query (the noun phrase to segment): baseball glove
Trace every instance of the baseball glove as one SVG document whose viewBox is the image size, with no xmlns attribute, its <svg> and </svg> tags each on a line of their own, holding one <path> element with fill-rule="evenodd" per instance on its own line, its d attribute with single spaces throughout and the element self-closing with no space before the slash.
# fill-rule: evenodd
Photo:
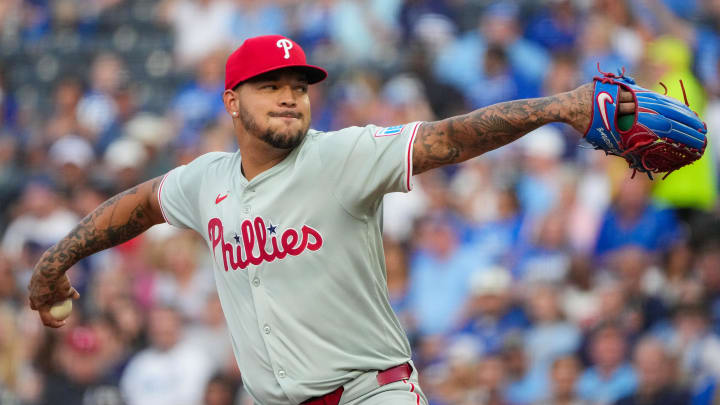
<svg viewBox="0 0 720 405">
<path fill-rule="evenodd" d="M 593 114 L 590 126 L 583 137 L 597 149 L 603 149 L 606 153 L 623 157 L 635 171 L 645 172 L 652 180 L 652 173 L 667 173 L 664 178 L 672 172 L 700 158 L 704 152 L 707 142 L 706 134 L 707 130 L 706 124 L 689 107 L 682 82 L 680 82 L 685 100 L 685 105 L 668 96 L 656 93 L 635 84 L 634 80 L 625 74 L 624 70 L 617 75 L 600 71 L 602 75 L 594 78 Z M 636 109 L 634 115 L 620 116 L 618 107 L 620 88 L 632 93 Z"/>
</svg>

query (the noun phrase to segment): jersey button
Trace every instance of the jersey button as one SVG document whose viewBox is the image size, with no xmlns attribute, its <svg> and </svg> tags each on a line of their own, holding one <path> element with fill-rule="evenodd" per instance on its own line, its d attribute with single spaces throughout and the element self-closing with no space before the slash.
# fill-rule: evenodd
<svg viewBox="0 0 720 405">
<path fill-rule="evenodd" d="M 257 277 L 256 277 L 252 280 L 252 284 L 256 287 L 258 287 L 260 284 L 260 279 Z"/>
<path fill-rule="evenodd" d="M 270 326 L 266 324 L 265 326 L 264 324 L 263 330 L 265 334 L 270 334 L 271 330 Z"/>
<path fill-rule="evenodd" d="M 286 376 L 286 372 L 282 369 L 281 368 L 278 372 L 278 376 L 281 378 L 285 378 Z"/>
</svg>

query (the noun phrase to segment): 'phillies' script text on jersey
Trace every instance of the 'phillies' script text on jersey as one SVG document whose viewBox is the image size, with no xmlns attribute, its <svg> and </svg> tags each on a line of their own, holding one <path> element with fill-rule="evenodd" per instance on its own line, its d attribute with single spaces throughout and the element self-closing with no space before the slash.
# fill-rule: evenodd
<svg viewBox="0 0 720 405">
<path fill-rule="evenodd" d="M 269 253 L 266 249 L 268 239 L 267 230 L 264 221 L 261 217 L 257 217 L 252 221 L 248 219 L 244 220 L 241 225 L 242 244 L 238 243 L 233 253 L 233 244 L 226 242 L 224 238 L 224 227 L 222 221 L 218 218 L 213 218 L 208 221 L 208 236 L 212 244 L 213 255 L 216 256 L 216 247 L 220 244 L 225 271 L 229 271 L 230 266 L 234 271 L 239 268 L 244 269 L 250 264 L 257 265 L 264 261 L 271 262 L 276 259 L 281 260 L 287 255 L 296 256 L 304 252 L 306 248 L 312 251 L 317 251 L 322 247 L 323 241 L 321 234 L 313 228 L 307 225 L 302 226 L 300 233 L 291 227 L 287 229 L 278 237 L 272 235 L 269 239 L 272 249 Z M 253 256 L 256 245 L 258 249 L 257 255 Z M 311 236 L 314 241 L 309 241 Z M 280 238 L 280 246 L 277 245 Z"/>
</svg>

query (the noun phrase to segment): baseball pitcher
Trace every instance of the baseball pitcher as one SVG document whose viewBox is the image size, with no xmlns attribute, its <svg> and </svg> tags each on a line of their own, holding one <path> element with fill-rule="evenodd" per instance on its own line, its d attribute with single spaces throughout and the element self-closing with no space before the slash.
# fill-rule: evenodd
<svg viewBox="0 0 720 405">
<path fill-rule="evenodd" d="M 648 114 L 649 108 L 639 107 L 638 95 L 617 76 L 601 78 L 570 92 L 542 98 L 506 102 L 435 122 L 416 122 L 384 128 L 371 125 L 324 133 L 309 129 L 311 117 L 307 87 L 326 78 L 325 70 L 308 64 L 300 45 L 283 36 L 262 36 L 246 40 L 227 60 L 223 102 L 232 119 L 239 148 L 235 153 L 212 152 L 109 199 L 81 221 L 71 233 L 45 252 L 36 266 L 30 284 L 30 303 L 46 326 L 56 328 L 65 324 L 50 315 L 51 306 L 78 295 L 64 272 L 83 257 L 127 241 L 160 222 L 197 231 L 205 239 L 213 264 L 217 289 L 230 330 L 234 352 L 246 388 L 257 404 L 427 404 L 411 360 L 410 345 L 388 301 L 381 229 L 382 200 L 385 193 L 412 190 L 412 175 L 445 165 L 459 163 L 506 144 L 549 122 L 566 122 L 590 138 L 611 139 L 612 153 L 623 154 L 625 133 L 615 127 L 619 114 Z M 694 114 L 677 118 L 690 137 L 703 138 L 702 124 Z M 633 159 L 634 168 L 642 170 L 644 161 Z M 600 95 L 593 93 L 603 79 Z"/>
</svg>

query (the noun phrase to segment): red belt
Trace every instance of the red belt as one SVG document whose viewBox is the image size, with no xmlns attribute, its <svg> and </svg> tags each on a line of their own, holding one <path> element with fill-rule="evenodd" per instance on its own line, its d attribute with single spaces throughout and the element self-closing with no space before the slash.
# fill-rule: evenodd
<svg viewBox="0 0 720 405">
<path fill-rule="evenodd" d="M 410 378 L 413 368 L 408 362 L 403 364 L 378 372 L 377 377 L 377 383 L 381 386 L 394 382 Z M 311 398 L 301 403 L 301 405 L 338 405 L 344 389 L 342 385 L 339 388 L 323 396 Z"/>
</svg>

